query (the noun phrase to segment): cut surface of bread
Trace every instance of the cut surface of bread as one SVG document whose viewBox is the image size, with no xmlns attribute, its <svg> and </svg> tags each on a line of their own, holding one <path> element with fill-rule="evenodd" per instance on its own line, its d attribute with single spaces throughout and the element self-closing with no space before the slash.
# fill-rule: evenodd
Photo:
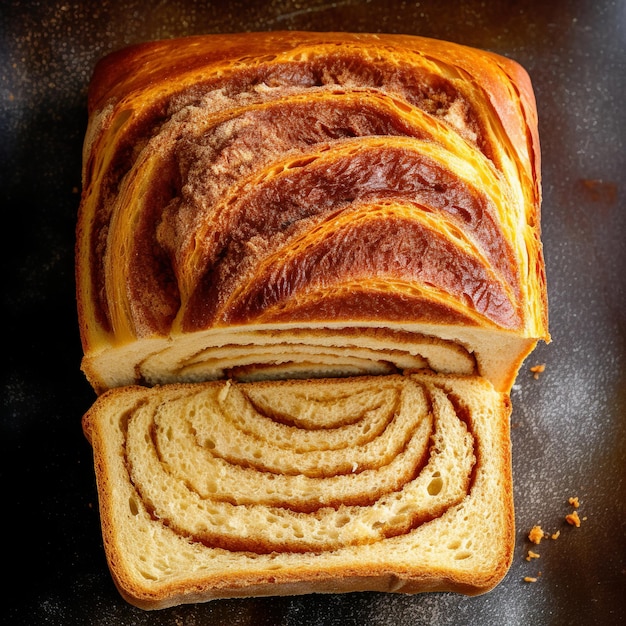
<svg viewBox="0 0 626 626">
<path fill-rule="evenodd" d="M 243 383 L 228 381 L 114 389 L 100 396 L 83 419 L 84 432 L 93 446 L 105 550 L 115 583 L 126 601 L 148 610 L 227 597 L 376 590 L 409 593 L 450 590 L 472 595 L 488 591 L 501 580 L 510 565 L 514 540 L 509 429 L 510 402 L 507 394 L 497 392 L 489 382 L 477 376 L 439 375 L 424 371 L 405 375 Z"/>
<path fill-rule="evenodd" d="M 460 45 L 412 36 L 335 33 L 275 32 L 208 36 L 141 44 L 109 55 L 97 65 L 89 92 L 89 124 L 84 148 L 83 191 L 77 231 L 77 298 L 84 357 L 82 367 L 97 392 L 132 383 L 158 384 L 229 377 L 244 380 L 400 372 L 407 368 L 427 367 L 443 373 L 476 374 L 488 378 L 498 390 L 508 391 L 522 362 L 540 339 L 548 339 L 546 289 L 540 235 L 540 159 L 535 101 L 527 73 L 510 59 Z"/>
</svg>

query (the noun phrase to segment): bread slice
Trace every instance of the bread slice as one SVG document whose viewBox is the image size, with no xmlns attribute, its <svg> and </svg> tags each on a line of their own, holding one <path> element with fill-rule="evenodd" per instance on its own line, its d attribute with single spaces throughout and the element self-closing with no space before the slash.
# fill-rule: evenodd
<svg viewBox="0 0 626 626">
<path fill-rule="evenodd" d="M 132 383 L 158 384 L 232 377 L 243 380 L 400 372 L 409 367 L 483 376 L 504 392 L 511 387 L 521 363 L 540 339 L 548 340 L 545 276 L 540 236 L 540 158 L 535 100 L 528 75 L 518 64 L 501 56 L 447 42 L 410 36 L 337 33 L 273 32 L 206 36 L 141 44 L 109 55 L 96 66 L 89 93 L 89 124 L 84 148 L 83 193 L 77 228 L 77 299 L 84 354 L 82 368 L 97 392 Z"/>
<path fill-rule="evenodd" d="M 501 580 L 511 563 L 514 535 L 509 432 L 510 399 L 481 377 L 441 375 L 423 371 L 404 375 L 242 383 L 228 381 L 114 389 L 101 395 L 83 419 L 84 432 L 93 446 L 105 551 L 114 581 L 125 600 L 146 610 L 231 597 L 373 590 L 410 593 L 449 590 L 471 595 L 486 592 Z"/>
</svg>

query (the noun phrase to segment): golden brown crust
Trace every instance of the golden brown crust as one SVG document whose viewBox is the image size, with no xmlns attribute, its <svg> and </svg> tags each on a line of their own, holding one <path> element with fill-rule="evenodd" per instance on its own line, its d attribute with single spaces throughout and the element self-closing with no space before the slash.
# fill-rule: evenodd
<svg viewBox="0 0 626 626">
<path fill-rule="evenodd" d="M 496 328 L 527 339 L 547 338 L 547 305 L 540 237 L 540 156 L 534 98 L 527 74 L 513 60 L 446 42 L 400 35 L 276 32 L 196 37 L 136 45 L 108 56 L 97 65 L 89 93 L 90 124 L 84 151 L 84 189 L 77 234 L 78 308 L 87 369 L 100 377 L 88 359 L 130 341 L 232 325 L 299 322 L 383 322 L 387 308 L 395 323 Z"/>
</svg>

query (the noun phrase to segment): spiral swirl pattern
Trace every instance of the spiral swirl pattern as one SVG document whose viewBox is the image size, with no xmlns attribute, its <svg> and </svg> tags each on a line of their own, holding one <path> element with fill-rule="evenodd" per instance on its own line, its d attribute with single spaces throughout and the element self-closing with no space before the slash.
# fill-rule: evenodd
<svg viewBox="0 0 626 626">
<path fill-rule="evenodd" d="M 290 385 L 287 406 L 275 407 L 286 393 L 280 384 L 268 389 L 228 385 L 188 392 L 163 404 L 162 394 L 143 404 L 129 417 L 126 448 L 129 476 L 145 509 L 176 533 L 208 546 L 263 553 L 334 550 L 346 546 L 370 543 L 406 533 L 437 516 L 467 496 L 475 458 L 472 434 L 443 393 L 399 380 L 384 383 L 372 394 L 371 383 L 329 383 L 313 395 L 309 386 Z"/>
<path fill-rule="evenodd" d="M 273 381 L 250 383 L 223 381 L 144 388 L 127 386 L 102 395 L 84 418 L 85 433 L 93 446 L 104 540 L 109 564 L 120 591 L 140 606 L 168 605 L 203 598 L 237 595 L 239 586 L 247 593 L 299 593 L 305 589 L 419 591 L 427 589 L 485 590 L 496 584 L 510 564 L 514 533 L 508 422 L 511 402 L 481 378 L 422 374 L 381 376 L 373 386 L 371 377 L 309 381 Z"/>
</svg>

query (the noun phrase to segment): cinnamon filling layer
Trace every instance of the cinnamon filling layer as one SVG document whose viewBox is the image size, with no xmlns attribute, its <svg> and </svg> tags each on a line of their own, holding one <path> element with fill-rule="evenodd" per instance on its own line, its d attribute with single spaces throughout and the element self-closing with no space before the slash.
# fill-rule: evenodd
<svg viewBox="0 0 626 626">
<path fill-rule="evenodd" d="M 365 382 L 360 393 L 351 386 L 350 393 L 342 394 L 342 381 L 334 381 L 324 389 L 311 392 L 292 384 L 287 393 L 271 388 L 226 384 L 168 401 L 167 408 L 149 401 L 130 413 L 126 433 L 126 464 L 137 498 L 129 504 L 134 512 L 142 508 L 176 534 L 212 547 L 256 553 L 325 551 L 369 543 L 408 533 L 463 501 L 471 489 L 477 456 L 470 418 L 442 388 L 405 379 L 382 382 L 375 394 Z"/>
</svg>

